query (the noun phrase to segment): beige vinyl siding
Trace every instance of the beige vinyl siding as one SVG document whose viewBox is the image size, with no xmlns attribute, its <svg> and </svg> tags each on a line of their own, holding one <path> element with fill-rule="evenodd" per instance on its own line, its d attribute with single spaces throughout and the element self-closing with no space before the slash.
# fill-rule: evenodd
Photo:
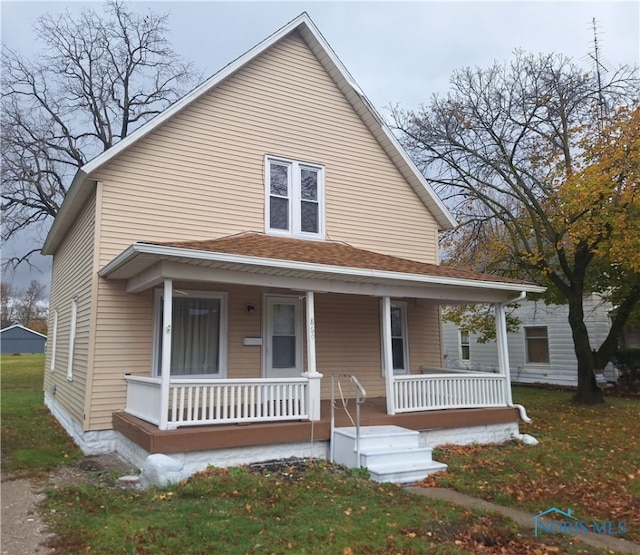
<svg viewBox="0 0 640 555">
<path fill-rule="evenodd" d="M 80 215 L 55 254 L 53 261 L 50 303 L 50 325 L 53 325 L 53 314 L 55 309 L 58 315 L 55 363 L 54 371 L 50 370 L 53 342 L 49 342 L 47 348 L 44 390 L 67 414 L 81 426 L 85 426 L 84 417 L 84 407 L 88 369 L 90 368 L 89 354 L 91 341 L 90 330 L 92 307 L 91 285 L 92 281 L 95 214 L 95 195 L 93 195 L 81 211 Z M 67 366 L 70 354 L 69 349 L 71 325 L 72 301 L 73 297 L 77 297 L 77 309 L 75 343 L 73 357 L 73 374 L 71 382 L 67 378 Z"/>
<path fill-rule="evenodd" d="M 315 299 L 316 350 L 317 371 L 323 374 L 322 398 L 331 398 L 331 373 L 347 373 L 356 375 L 370 397 L 384 396 L 385 386 L 381 371 L 381 345 L 379 313 L 379 300 L 373 297 L 330 294 L 316 294 Z"/>
<path fill-rule="evenodd" d="M 264 158 L 266 154 L 325 165 L 327 235 L 329 239 L 346 241 L 356 246 L 429 262 L 436 261 L 436 222 L 298 35 L 294 34 L 280 42 L 217 87 L 120 155 L 93 176 L 105 183 L 103 210 L 101 264 L 106 263 L 134 240 L 162 241 L 212 238 L 248 230 L 264 231 Z"/>
<path fill-rule="evenodd" d="M 90 425 L 92 430 L 111 428 L 111 412 L 124 409 L 126 400 L 125 373 L 144 376 L 153 375 L 154 321 L 155 294 L 151 290 L 139 295 L 125 295 L 124 284 L 100 280 L 97 329 L 93 377 L 93 399 L 90 415 Z M 173 288 L 179 290 L 224 292 L 228 293 L 228 315 L 229 327 L 227 341 L 227 378 L 261 378 L 261 346 L 246 346 L 242 344 L 243 337 L 261 337 L 261 310 L 262 294 L 259 288 L 196 285 L 176 282 Z M 255 313 L 249 314 L 246 310 L 247 305 L 255 306 Z"/>
<path fill-rule="evenodd" d="M 299 36 L 293 33 L 113 160 L 89 177 L 102 183 L 99 264 L 101 268 L 134 241 L 165 241 L 209 239 L 246 231 L 264 231 L 264 174 L 265 154 L 324 165 L 325 173 L 327 239 L 346 241 L 354 246 L 427 262 L 437 261 L 437 223 Z M 90 429 L 111 428 L 111 411 L 125 406 L 124 372 L 149 375 L 153 344 L 153 294 L 127 295 L 122 284 L 99 279 L 97 289 L 96 339 Z M 238 318 L 231 321 L 229 333 L 229 377 L 257 376 L 252 369 L 261 367 L 261 348 L 242 345 L 242 338 L 260 332 L 262 301 L 251 301 L 257 312 L 251 317 L 243 312 L 244 292 L 231 293 L 228 310 Z M 379 350 L 360 353 L 360 364 L 369 372 L 379 373 Z M 365 315 L 378 310 L 375 300 L 365 304 Z M 368 347 L 373 336 L 379 343 L 379 329 L 362 340 Z M 364 324 L 377 327 L 377 316 Z"/>
<path fill-rule="evenodd" d="M 331 376 L 333 372 L 354 374 L 362 384 L 370 397 L 386 397 L 384 378 L 382 374 L 382 357 L 380 311 L 380 300 L 372 297 L 329 294 L 319 294 L 315 296 L 317 370 L 324 375 L 322 390 L 322 398 L 331 398 Z M 409 298 L 407 302 L 407 314 L 410 368 L 412 373 L 419 373 L 422 365 L 440 366 L 440 350 L 438 316 L 438 308 L 433 305 L 423 305 Z"/>
<path fill-rule="evenodd" d="M 315 294 L 317 371 L 323 373 L 322 398 L 330 398 L 331 372 L 356 374 L 370 396 L 385 396 L 385 384 L 381 369 L 380 301 L 375 297 L 332 294 Z M 153 374 L 154 295 L 151 290 L 142 295 L 131 295 L 125 311 L 112 317 L 99 318 L 98 325 L 102 348 L 96 349 L 93 384 L 93 400 L 90 420 L 92 429 L 103 429 L 110 425 L 112 412 L 124 408 L 126 393 L 123 376 L 126 372 L 146 376 Z M 299 292 L 243 286 L 224 287 L 213 284 L 209 287 L 185 283 L 174 283 L 174 288 L 192 293 L 214 291 L 228 294 L 227 378 L 262 378 L 262 346 L 242 344 L 245 337 L 263 337 L 263 302 L 265 294 L 302 296 Z M 408 335 L 412 373 L 418 373 L 421 365 L 440 366 L 438 306 L 407 300 Z M 105 308 L 105 299 L 108 293 L 118 298 L 118 285 L 106 283 L 111 289 L 102 288 L 99 315 Z M 306 341 L 303 341 L 304 356 L 306 369 Z M 247 312 L 248 304 L 256 310 L 252 313 Z M 303 322 L 303 335 L 307 333 Z M 304 308 L 301 315 L 304 321 Z"/>
<path fill-rule="evenodd" d="M 153 295 L 151 291 L 136 295 L 127 295 L 124 290 L 124 283 L 111 282 L 100 278 L 98 285 L 98 297 L 96 321 L 96 336 L 92 382 L 92 398 L 89 417 L 89 430 L 111 429 L 111 412 L 124 409 L 126 398 L 126 384 L 124 378 L 125 373 L 146 376 L 150 375 L 153 340 Z"/>
<path fill-rule="evenodd" d="M 439 312 L 439 306 L 410 299 L 407 304 L 407 314 L 410 367 L 412 374 L 420 374 L 420 366 L 442 367 L 441 340 L 441 330 Z"/>
<path fill-rule="evenodd" d="M 251 378 L 262 377 L 262 346 L 250 345 L 243 345 L 244 337 L 261 337 L 262 331 L 262 302 L 263 296 L 260 288 L 239 286 L 229 288 L 229 304 L 228 360 L 227 369 L 229 378 Z M 254 307 L 254 312 L 250 314 L 246 309 L 247 305 Z"/>
</svg>

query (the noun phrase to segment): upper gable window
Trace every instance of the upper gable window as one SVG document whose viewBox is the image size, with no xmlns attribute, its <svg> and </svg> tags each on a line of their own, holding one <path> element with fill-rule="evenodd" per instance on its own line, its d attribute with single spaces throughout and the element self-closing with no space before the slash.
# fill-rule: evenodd
<svg viewBox="0 0 640 555">
<path fill-rule="evenodd" d="M 265 225 L 267 233 L 303 238 L 324 239 L 324 170 L 322 166 L 295 161 L 271 157 L 266 157 L 266 184 Z"/>
</svg>

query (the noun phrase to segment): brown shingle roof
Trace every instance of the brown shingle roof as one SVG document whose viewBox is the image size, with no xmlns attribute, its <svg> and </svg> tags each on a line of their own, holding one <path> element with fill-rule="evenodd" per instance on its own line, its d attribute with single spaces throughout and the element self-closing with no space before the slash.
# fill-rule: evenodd
<svg viewBox="0 0 640 555">
<path fill-rule="evenodd" d="M 270 236 L 259 233 L 250 232 L 211 240 L 156 243 L 151 244 L 196 250 L 254 257 L 336 266 L 442 277 L 490 282 L 524 284 L 530 283 L 471 271 L 410 260 L 353 247 L 345 243 L 328 241 L 316 241 Z"/>
</svg>

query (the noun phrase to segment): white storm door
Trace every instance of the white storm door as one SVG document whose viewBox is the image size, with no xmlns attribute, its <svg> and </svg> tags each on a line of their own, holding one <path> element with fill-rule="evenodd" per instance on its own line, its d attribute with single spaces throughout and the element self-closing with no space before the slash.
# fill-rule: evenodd
<svg viewBox="0 0 640 555">
<path fill-rule="evenodd" d="M 276 378 L 299 377 L 302 372 L 302 334 L 300 301 L 297 297 L 275 296 L 266 296 L 265 346 L 265 378 Z"/>
</svg>

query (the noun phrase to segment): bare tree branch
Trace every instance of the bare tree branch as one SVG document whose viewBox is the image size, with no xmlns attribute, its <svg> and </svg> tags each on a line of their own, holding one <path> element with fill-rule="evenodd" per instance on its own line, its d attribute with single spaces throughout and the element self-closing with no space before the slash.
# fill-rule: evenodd
<svg viewBox="0 0 640 555">
<path fill-rule="evenodd" d="M 3 222 L 2 241 L 6 240 L 36 225 L 48 224 L 57 213 L 77 170 L 89 160 L 119 142 L 133 130 L 177 100 L 199 75 L 172 50 L 168 40 L 168 15 L 151 12 L 137 13 L 121 0 L 108 0 L 101 9 L 85 9 L 77 16 L 67 12 L 44 15 L 35 22 L 36 35 L 45 47 L 34 60 L 26 60 L 19 53 L 3 47 L 2 76 L 2 99 L 0 159 L 2 166 L 2 202 Z M 29 260 L 28 254 L 8 259 L 4 266 L 14 266 Z"/>
<path fill-rule="evenodd" d="M 553 54 L 534 56 L 517 50 L 511 64 L 495 64 L 487 69 L 465 68 L 453 73 L 450 91 L 445 97 L 433 97 L 429 106 L 407 112 L 392 107 L 392 117 L 403 143 L 424 174 L 452 210 L 461 226 L 445 237 L 446 256 L 473 269 L 539 281 L 549 287 L 547 300 L 569 304 L 570 319 L 579 366 L 579 392 L 586 401 L 594 393 L 593 365 L 610 357 L 614 338 L 604 342 L 597 358 L 593 357 L 584 321 L 582 298 L 593 291 L 616 297 L 626 316 L 637 302 L 637 286 L 629 288 L 629 282 L 637 283 L 637 274 L 624 260 L 603 256 L 601 247 L 610 243 L 615 222 L 594 219 L 595 215 L 629 211 L 632 200 L 622 201 L 609 182 L 600 196 L 591 195 L 582 202 L 569 202 L 565 192 L 573 187 L 575 197 L 594 185 L 585 176 L 577 189 L 571 181 L 591 164 L 602 163 L 604 148 L 595 154 L 591 146 L 608 126 L 601 119 L 603 101 L 608 108 L 604 116 L 615 120 L 624 106 L 635 106 L 638 101 L 638 70 L 623 67 L 612 73 L 608 81 L 600 83 L 565 57 Z M 629 191 L 638 185 L 628 178 L 619 185 Z M 622 325 L 618 319 L 611 333 L 618 333 Z M 619 283 L 606 278 L 615 273 Z M 578 232 L 588 226 L 589 233 Z"/>
</svg>

